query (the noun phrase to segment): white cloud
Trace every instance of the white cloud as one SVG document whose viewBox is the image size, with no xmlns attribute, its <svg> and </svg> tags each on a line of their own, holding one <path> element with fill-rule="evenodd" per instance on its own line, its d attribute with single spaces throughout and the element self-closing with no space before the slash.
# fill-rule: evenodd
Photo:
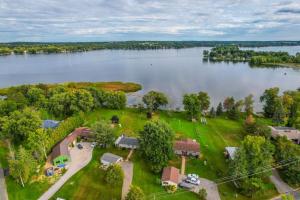
<svg viewBox="0 0 300 200">
<path fill-rule="evenodd" d="M 279 40 L 277 39 L 291 40 L 300 39 L 296 32 L 299 32 L 300 16 L 295 8 L 300 8 L 300 3 L 296 0 L 275 0 L 272 4 L 267 0 L 217 0 L 213 2 L 209 0 L 154 0 L 150 1 L 146 0 L 85 0 L 87 1 L 59 0 L 41 0 L 37 1 L 31 0 L 0 0 L 0 42 L 21 40 L 32 41 L 42 40 L 51 41 L 59 40 L 64 41 L 79 41 L 84 40 L 84 37 L 89 37 L 93 40 L 133 40 L 137 38 L 146 40 L 151 39 L 154 34 L 156 38 L 164 40 L 169 39 L 191 39 L 206 40 L 213 39 L 233 39 L 240 40 L 253 39 L 252 33 L 256 33 L 259 40 L 268 39 Z M 293 26 L 297 31 L 290 33 L 288 27 Z"/>
</svg>

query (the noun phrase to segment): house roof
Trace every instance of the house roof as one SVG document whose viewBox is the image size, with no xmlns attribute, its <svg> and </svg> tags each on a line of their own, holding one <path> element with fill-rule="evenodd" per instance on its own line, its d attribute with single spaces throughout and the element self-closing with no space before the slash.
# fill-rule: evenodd
<svg viewBox="0 0 300 200">
<path fill-rule="evenodd" d="M 298 130 L 292 127 L 272 127 L 276 130 L 281 131 L 285 131 Z"/>
<path fill-rule="evenodd" d="M 174 167 L 168 166 L 170 167 L 165 167 L 163 170 L 162 176 L 161 180 L 164 181 L 169 181 L 173 182 L 177 184 L 179 183 L 179 169 L 178 169 Z"/>
<path fill-rule="evenodd" d="M 294 128 L 290 127 L 271 127 L 273 126 L 269 127 L 273 130 L 272 133 L 272 137 L 282 136 L 286 136 L 288 139 L 293 140 L 300 140 L 300 131 Z"/>
<path fill-rule="evenodd" d="M 116 141 L 116 145 L 123 145 L 134 146 L 138 147 L 139 145 L 139 140 L 137 138 L 131 137 L 127 137 L 123 135 L 119 137 Z"/>
<path fill-rule="evenodd" d="M 227 152 L 230 158 L 233 159 L 238 148 L 236 147 L 225 147 L 225 149 Z"/>
<path fill-rule="evenodd" d="M 69 144 L 73 142 L 78 136 L 88 136 L 90 133 L 90 129 L 89 129 L 85 127 L 79 127 L 81 128 L 77 128 L 60 142 L 52 149 L 52 151 L 51 155 L 52 159 L 54 159 L 59 156 L 63 155 L 70 156 L 70 153 L 68 148 Z"/>
<path fill-rule="evenodd" d="M 52 120 L 44 120 L 42 126 L 44 128 L 55 128 L 59 125 L 60 121 Z"/>
<path fill-rule="evenodd" d="M 174 147 L 175 150 L 186 151 L 198 152 L 200 151 L 200 147 L 199 143 L 191 139 L 187 139 L 185 140 L 179 140 L 175 142 Z"/>
<path fill-rule="evenodd" d="M 104 153 L 101 158 L 101 161 L 107 162 L 112 164 L 116 163 L 122 159 L 122 157 L 116 155 L 111 153 Z"/>
</svg>

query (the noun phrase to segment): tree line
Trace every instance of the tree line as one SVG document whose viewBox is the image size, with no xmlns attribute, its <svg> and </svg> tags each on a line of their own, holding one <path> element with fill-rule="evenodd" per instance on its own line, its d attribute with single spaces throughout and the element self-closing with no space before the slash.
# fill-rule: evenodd
<svg viewBox="0 0 300 200">
<path fill-rule="evenodd" d="M 206 50 L 203 51 L 203 59 L 205 60 L 209 60 L 215 62 L 225 61 L 240 62 L 248 62 L 252 65 L 257 66 L 265 64 L 292 63 L 300 63 L 300 53 L 298 53 L 294 56 L 290 55 L 286 52 L 259 51 L 249 50 L 240 50 L 238 46 L 234 45 L 229 45 L 225 46 L 217 46 L 211 49 L 210 51 Z"/>
<path fill-rule="evenodd" d="M 252 47 L 275 46 L 296 46 L 300 45 L 300 41 L 123 41 L 125 42 L 120 41 L 118 42 L 92 42 L 58 43 L 32 43 L 28 42 L 4 43 L 0 43 L 0 55 L 21 54 L 36 54 L 43 53 L 47 54 L 52 53 L 84 52 L 86 51 L 108 49 L 135 49 L 139 50 L 152 49 L 168 49 L 172 48 L 177 49 L 181 48 L 202 47 L 213 47 L 217 45 L 236 45 L 244 47 Z"/>
</svg>

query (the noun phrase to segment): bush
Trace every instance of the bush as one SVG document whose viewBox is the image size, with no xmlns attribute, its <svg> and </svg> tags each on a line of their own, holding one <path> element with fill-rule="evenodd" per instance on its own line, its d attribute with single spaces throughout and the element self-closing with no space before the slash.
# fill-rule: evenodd
<svg viewBox="0 0 300 200">
<path fill-rule="evenodd" d="M 168 185 L 164 187 L 168 194 L 169 193 L 175 193 L 177 191 L 177 187 L 174 185 Z"/>
<path fill-rule="evenodd" d="M 141 188 L 137 186 L 133 186 L 133 184 L 130 188 L 130 189 L 126 197 L 125 196 L 125 200 L 144 200 L 145 198 L 145 196 Z"/>
<path fill-rule="evenodd" d="M 199 199 L 202 200 L 206 200 L 207 198 L 207 193 L 206 189 L 203 188 L 199 190 L 198 195 Z"/>
<path fill-rule="evenodd" d="M 114 164 L 116 165 L 113 165 L 109 166 L 106 172 L 105 176 L 105 180 L 107 184 L 114 185 L 112 186 L 118 185 L 120 184 L 121 186 L 124 177 L 124 173 L 120 165 Z"/>
</svg>

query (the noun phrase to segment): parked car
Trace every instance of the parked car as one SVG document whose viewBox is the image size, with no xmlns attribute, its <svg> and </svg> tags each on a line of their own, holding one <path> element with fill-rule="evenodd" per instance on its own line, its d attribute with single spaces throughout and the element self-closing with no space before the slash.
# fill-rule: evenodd
<svg viewBox="0 0 300 200">
<path fill-rule="evenodd" d="M 78 143 L 80 144 L 77 144 L 77 148 L 79 149 L 83 149 L 83 148 L 82 144 Z"/>
<path fill-rule="evenodd" d="M 96 147 L 97 143 L 96 142 L 92 142 L 91 146 L 92 148 Z"/>
<path fill-rule="evenodd" d="M 196 185 L 200 185 L 200 180 L 192 177 L 193 178 L 189 178 L 189 176 L 185 181 L 185 182 L 190 183 Z"/>
<path fill-rule="evenodd" d="M 194 178 L 199 179 L 199 176 L 196 174 L 188 174 L 187 177 L 190 178 Z"/>
<path fill-rule="evenodd" d="M 179 185 L 180 187 L 191 190 L 195 188 L 195 186 L 189 183 L 185 182 L 181 182 Z"/>
</svg>

